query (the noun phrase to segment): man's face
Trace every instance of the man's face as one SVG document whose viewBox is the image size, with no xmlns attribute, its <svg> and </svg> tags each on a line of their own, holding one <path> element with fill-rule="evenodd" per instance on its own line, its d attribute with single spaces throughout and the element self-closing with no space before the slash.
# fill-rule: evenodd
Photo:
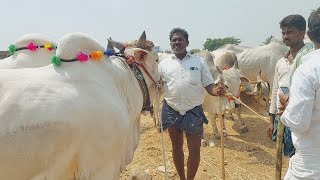
<svg viewBox="0 0 320 180">
<path fill-rule="evenodd" d="M 306 31 L 300 31 L 295 27 L 283 27 L 282 30 L 282 37 L 283 41 L 287 46 L 291 47 L 296 45 L 302 42 L 304 38 L 305 32 Z"/>
<path fill-rule="evenodd" d="M 183 35 L 184 34 L 177 32 L 179 33 L 174 33 L 172 37 L 170 43 L 172 51 L 173 49 L 174 54 L 182 54 L 186 52 L 186 47 L 187 47 L 189 42 L 186 39 Z"/>
</svg>

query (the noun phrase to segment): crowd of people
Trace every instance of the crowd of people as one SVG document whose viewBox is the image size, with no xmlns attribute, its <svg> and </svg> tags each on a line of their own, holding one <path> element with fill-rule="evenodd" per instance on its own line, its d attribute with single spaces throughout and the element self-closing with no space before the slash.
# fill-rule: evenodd
<svg viewBox="0 0 320 180">
<path fill-rule="evenodd" d="M 290 49 L 277 63 L 275 69 L 270 110 L 270 125 L 267 131 L 268 136 L 273 139 L 276 137 L 278 121 L 281 120 L 285 126 L 284 147 L 284 155 L 291 157 L 288 170 L 285 177 L 286 180 L 299 179 L 320 179 L 320 144 L 317 139 L 320 138 L 320 99 L 318 90 L 320 86 L 320 49 L 320 7 L 315 11 L 313 11 L 308 19 L 308 30 L 306 31 L 307 24 L 305 19 L 300 15 L 290 15 L 284 18 L 280 21 L 280 25 L 283 41 Z M 202 59 L 189 53 L 186 49 L 189 44 L 189 36 L 186 30 L 179 28 L 174 28 L 169 35 L 170 44 L 174 54 L 171 56 L 161 61 L 158 68 L 164 84 L 164 99 L 162 111 L 162 118 L 163 128 L 168 130 L 172 145 L 172 154 L 174 163 L 178 174 L 181 180 L 191 180 L 195 177 L 200 161 L 200 154 L 201 138 L 203 135 L 203 124 L 208 122 L 205 116 L 201 105 L 204 100 L 204 89 L 212 96 L 223 96 L 225 93 L 225 86 L 221 83 L 216 83 L 212 78 L 207 65 Z M 183 132 L 186 136 L 189 153 L 187 164 L 187 174 L 184 169 Z M 304 39 L 306 32 L 313 43 L 305 43 Z"/>
</svg>

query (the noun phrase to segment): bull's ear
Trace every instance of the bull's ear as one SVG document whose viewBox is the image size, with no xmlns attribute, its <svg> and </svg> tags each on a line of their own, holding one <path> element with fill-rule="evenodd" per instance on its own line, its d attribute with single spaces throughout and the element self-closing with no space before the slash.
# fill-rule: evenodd
<svg viewBox="0 0 320 180">
<path fill-rule="evenodd" d="M 240 79 L 242 83 L 245 82 L 250 82 L 250 81 L 247 77 L 243 76 L 240 72 L 240 77 L 241 75 Z"/>
<path fill-rule="evenodd" d="M 221 69 L 217 66 L 216 67 L 216 68 L 220 75 L 221 74 L 222 76 L 223 73 Z"/>
<path fill-rule="evenodd" d="M 122 43 L 117 41 L 111 40 L 113 39 L 108 39 L 108 45 L 109 43 L 111 48 L 111 46 L 117 48 L 119 50 L 121 50 L 125 48 L 125 45 Z"/>
<path fill-rule="evenodd" d="M 262 83 L 264 82 L 260 81 L 257 85 L 257 89 L 258 91 L 262 89 Z"/>
<path fill-rule="evenodd" d="M 108 43 L 107 44 L 107 50 L 114 50 L 114 48 L 111 42 L 109 41 L 112 40 L 111 36 L 108 40 L 107 38 Z"/>
<path fill-rule="evenodd" d="M 142 41 L 146 41 L 146 34 L 144 30 L 140 37 L 138 41 L 141 42 Z"/>
<path fill-rule="evenodd" d="M 134 55 L 135 61 L 139 63 L 143 63 L 144 62 L 148 59 L 149 55 L 148 51 L 141 49 L 139 50 L 134 50 Z"/>
<path fill-rule="evenodd" d="M 232 53 L 232 56 L 234 63 L 233 67 L 236 69 L 239 69 L 239 66 L 237 57 L 235 53 Z"/>
</svg>

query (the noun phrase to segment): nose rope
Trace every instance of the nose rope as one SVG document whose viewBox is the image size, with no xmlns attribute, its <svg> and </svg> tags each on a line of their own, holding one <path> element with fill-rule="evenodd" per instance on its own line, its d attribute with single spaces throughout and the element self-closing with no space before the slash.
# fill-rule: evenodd
<svg viewBox="0 0 320 180">
<path fill-rule="evenodd" d="M 247 108 L 254 113 L 259 116 L 259 118 L 263 119 L 264 121 L 269 122 L 267 119 L 269 118 L 262 116 L 248 106 L 244 103 L 238 98 L 236 97 L 232 94 L 227 92 L 226 95 L 229 96 L 233 97 L 234 99 L 243 105 Z"/>
<path fill-rule="evenodd" d="M 151 80 L 156 84 L 157 84 L 157 83 L 150 73 L 147 69 L 143 63 L 139 63 L 141 64 L 138 64 L 144 71 Z"/>
</svg>

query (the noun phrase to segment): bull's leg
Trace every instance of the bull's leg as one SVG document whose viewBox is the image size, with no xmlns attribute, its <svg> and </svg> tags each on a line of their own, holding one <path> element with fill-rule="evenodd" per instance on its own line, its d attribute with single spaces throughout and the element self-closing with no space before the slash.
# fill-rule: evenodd
<svg viewBox="0 0 320 180">
<path fill-rule="evenodd" d="M 217 114 L 213 114 L 213 117 L 211 121 L 213 133 L 216 139 L 220 139 L 221 137 L 221 136 L 218 130 L 217 125 Z"/>
<path fill-rule="evenodd" d="M 228 110 L 226 110 L 225 113 L 225 118 L 233 121 L 234 119 L 232 115 L 232 111 Z"/>
<path fill-rule="evenodd" d="M 248 132 L 248 130 L 247 126 L 244 122 L 241 117 L 241 108 L 240 104 L 236 104 L 235 112 L 236 116 L 236 121 L 238 125 L 239 129 L 240 127 L 240 132 L 243 133 Z"/>
<path fill-rule="evenodd" d="M 154 123 L 154 127 L 156 127 L 158 133 L 162 132 L 161 131 L 160 123 L 159 118 L 159 111 L 158 111 L 159 109 L 152 107 L 150 111 L 150 115 L 151 119 Z"/>
<path fill-rule="evenodd" d="M 208 113 L 208 119 L 211 123 L 212 124 L 213 134 L 215 138 L 220 139 L 220 133 L 218 131 L 216 124 L 216 114 L 210 113 Z M 204 139 L 206 138 L 202 137 L 201 144 L 202 147 L 206 147 L 208 144 L 208 142 Z M 214 141 L 211 139 L 209 139 L 209 144 L 210 146 L 214 146 Z"/>
</svg>

